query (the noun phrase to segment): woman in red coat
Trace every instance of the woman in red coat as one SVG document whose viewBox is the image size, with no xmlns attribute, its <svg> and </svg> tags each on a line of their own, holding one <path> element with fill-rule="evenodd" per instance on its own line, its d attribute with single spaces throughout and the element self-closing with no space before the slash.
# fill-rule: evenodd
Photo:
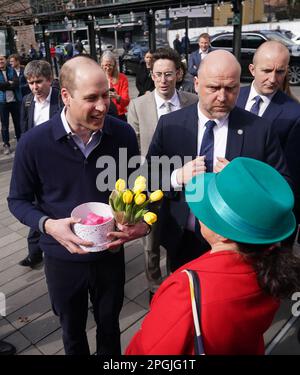
<svg viewBox="0 0 300 375">
<path fill-rule="evenodd" d="M 211 251 L 187 264 L 167 278 L 155 294 L 151 304 L 151 310 L 144 320 L 140 329 L 135 335 L 126 350 L 126 354 L 169 355 L 194 354 L 194 327 L 188 277 L 183 269 L 195 270 L 200 280 L 201 290 L 201 313 L 200 324 L 205 354 L 264 354 L 264 344 L 263 335 L 270 325 L 279 306 L 279 299 L 290 295 L 300 287 L 299 258 L 295 258 L 291 251 L 282 249 L 275 244 L 290 235 L 295 227 L 295 219 L 292 210 L 294 201 L 292 192 L 288 184 L 278 172 L 267 164 L 248 158 L 236 158 L 218 174 L 206 173 L 194 177 L 186 187 L 186 199 L 194 215 L 199 219 L 202 234 L 211 246 Z"/>
<path fill-rule="evenodd" d="M 100 63 L 101 67 L 105 72 L 107 76 L 109 82 L 110 96 L 117 109 L 118 115 L 121 120 L 127 121 L 126 116 L 127 111 L 127 107 L 130 101 L 129 95 L 128 82 L 127 76 L 122 73 L 119 73 L 118 69 L 117 62 L 115 55 L 110 51 L 105 51 L 101 57 Z"/>
</svg>

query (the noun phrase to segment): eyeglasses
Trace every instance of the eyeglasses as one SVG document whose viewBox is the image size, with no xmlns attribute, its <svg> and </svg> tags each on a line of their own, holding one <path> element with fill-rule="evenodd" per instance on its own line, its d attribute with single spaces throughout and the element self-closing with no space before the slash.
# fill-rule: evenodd
<svg viewBox="0 0 300 375">
<path fill-rule="evenodd" d="M 157 80 L 161 80 L 163 76 L 164 76 L 166 80 L 172 80 L 175 76 L 175 72 L 164 72 L 166 73 L 160 72 L 152 72 L 152 74 Z"/>
<path fill-rule="evenodd" d="M 104 64 L 106 65 L 101 65 L 102 68 L 107 67 L 107 68 L 114 67 L 114 65 L 112 64 Z"/>
</svg>

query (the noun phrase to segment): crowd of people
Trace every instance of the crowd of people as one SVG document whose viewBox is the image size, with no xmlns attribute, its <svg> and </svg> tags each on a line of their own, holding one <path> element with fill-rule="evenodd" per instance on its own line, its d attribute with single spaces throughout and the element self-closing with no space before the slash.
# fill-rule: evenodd
<svg viewBox="0 0 300 375">
<path fill-rule="evenodd" d="M 119 316 L 124 298 L 125 284 L 124 243 L 142 237 L 145 257 L 145 271 L 149 288 L 150 311 L 126 350 L 126 354 L 195 354 L 194 321 L 190 298 L 189 279 L 183 269 L 194 270 L 201 282 L 201 342 L 206 354 L 264 354 L 263 334 L 271 324 L 281 298 L 287 298 L 300 287 L 300 260 L 292 253 L 300 219 L 300 104 L 286 90 L 290 51 L 279 42 L 269 41 L 258 47 L 249 68 L 253 78 L 251 85 L 240 89 L 241 66 L 229 51 L 210 51 L 208 33 L 199 35 L 199 50 L 191 54 L 188 66 L 182 65 L 178 35 L 174 47 L 147 51 L 136 77 L 138 98 L 129 98 L 128 79 L 118 68 L 118 61 L 112 52 L 103 53 L 99 64 L 88 56 L 80 54 L 66 61 L 60 69 L 59 88 L 54 85 L 51 65 L 43 60 L 33 60 L 24 68 L 17 64 L 18 55 L 10 55 L 10 66 L 4 56 L 0 56 L 0 108 L 4 153 L 10 153 L 8 118 L 11 112 L 18 141 L 7 203 L 13 215 L 29 228 L 28 255 L 19 264 L 32 268 L 44 259 L 45 273 L 53 311 L 60 318 L 66 354 L 90 354 L 86 335 L 88 297 L 90 297 L 97 326 L 96 332 L 97 354 L 121 354 Z M 115 162 L 119 172 L 126 172 L 127 177 L 136 170 L 128 162 L 132 156 L 142 156 L 146 160 L 149 184 L 157 183 L 165 193 L 158 221 L 150 228 L 144 221 L 133 226 L 119 226 L 117 231 L 109 233 L 107 251 L 87 254 L 79 245 L 93 246 L 72 233 L 72 225 L 79 220 L 69 216 L 74 207 L 89 200 L 107 203 L 110 191 L 99 192 L 96 182 L 97 176 L 105 166 L 95 166 L 99 157 L 110 156 Z M 164 282 L 160 268 L 160 247 L 164 246 L 167 252 L 167 277 Z M 127 148 L 127 171 L 119 171 L 119 148 Z M 160 164 L 162 157 L 181 159 L 181 166 L 172 165 L 165 171 Z M 152 176 L 158 176 L 157 181 L 151 181 Z"/>
</svg>

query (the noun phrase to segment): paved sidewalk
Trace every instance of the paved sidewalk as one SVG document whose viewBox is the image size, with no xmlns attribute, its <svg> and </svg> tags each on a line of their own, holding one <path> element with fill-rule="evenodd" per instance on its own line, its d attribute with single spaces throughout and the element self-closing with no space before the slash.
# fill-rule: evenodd
<svg viewBox="0 0 300 375">
<path fill-rule="evenodd" d="M 64 353 L 61 337 L 61 329 L 57 317 L 52 313 L 48 296 L 43 267 L 32 270 L 17 264 L 27 253 L 27 244 L 26 240 L 28 229 L 18 222 L 8 211 L 6 199 L 8 192 L 12 164 L 14 153 L 7 156 L 0 154 L 0 292 L 5 294 L 7 314 L 4 318 L 0 316 L 0 339 L 4 339 L 16 346 L 17 354 L 24 355 L 34 354 L 43 355 L 53 354 L 60 355 Z M 137 240 L 125 246 L 126 270 L 125 300 L 120 319 L 122 351 L 139 327 L 143 318 L 148 310 L 148 293 L 146 280 L 144 272 L 144 260 L 141 242 Z M 268 352 L 272 354 L 300 354 L 300 346 L 297 336 L 300 326 L 300 319 L 296 319 L 291 316 L 291 301 L 284 301 L 270 329 L 266 332 L 265 337 Z M 91 352 L 95 352 L 95 323 L 91 312 L 89 311 L 87 326 L 88 336 Z M 165 256 L 163 253 L 162 262 L 162 267 L 165 274 Z M 300 246 L 295 246 L 295 251 L 300 252 Z M 14 140 L 12 146 L 13 150 L 15 146 Z"/>
</svg>

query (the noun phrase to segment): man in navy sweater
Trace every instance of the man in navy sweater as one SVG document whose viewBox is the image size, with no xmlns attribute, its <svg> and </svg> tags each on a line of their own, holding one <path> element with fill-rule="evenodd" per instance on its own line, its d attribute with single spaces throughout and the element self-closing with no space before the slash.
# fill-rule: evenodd
<svg viewBox="0 0 300 375">
<path fill-rule="evenodd" d="M 80 220 L 70 217 L 72 209 L 82 203 L 92 201 L 108 202 L 110 191 L 99 184 L 99 173 L 105 173 L 105 163 L 98 162 L 101 156 L 109 159 L 119 172 L 119 148 L 126 148 L 128 158 L 139 154 L 137 140 L 133 129 L 126 123 L 107 115 L 109 104 L 109 90 L 107 81 L 104 73 L 97 63 L 88 57 L 78 56 L 64 64 L 60 78 L 62 99 L 65 106 L 62 112 L 57 114 L 44 124 L 28 131 L 21 138 L 16 152 L 8 201 L 11 212 L 23 223 L 41 232 L 40 246 L 44 252 L 45 271 L 53 312 L 59 316 L 63 332 L 63 340 L 66 354 L 79 354 L 86 355 L 90 353 L 85 329 L 88 310 L 88 294 L 92 302 L 95 320 L 97 324 L 97 354 L 121 354 L 120 340 L 119 315 L 123 302 L 125 275 L 123 243 L 142 236 L 148 232 L 147 224 L 141 223 L 128 229 L 121 227 L 119 232 L 111 232 L 107 237 L 113 241 L 108 245 L 108 250 L 115 248 L 119 250 L 87 253 L 81 249 L 79 245 L 91 246 L 92 244 L 77 237 L 71 230 L 71 225 Z M 128 167 L 121 169 L 120 174 L 133 172 Z M 32 205 L 35 197 L 37 203 Z"/>
</svg>

